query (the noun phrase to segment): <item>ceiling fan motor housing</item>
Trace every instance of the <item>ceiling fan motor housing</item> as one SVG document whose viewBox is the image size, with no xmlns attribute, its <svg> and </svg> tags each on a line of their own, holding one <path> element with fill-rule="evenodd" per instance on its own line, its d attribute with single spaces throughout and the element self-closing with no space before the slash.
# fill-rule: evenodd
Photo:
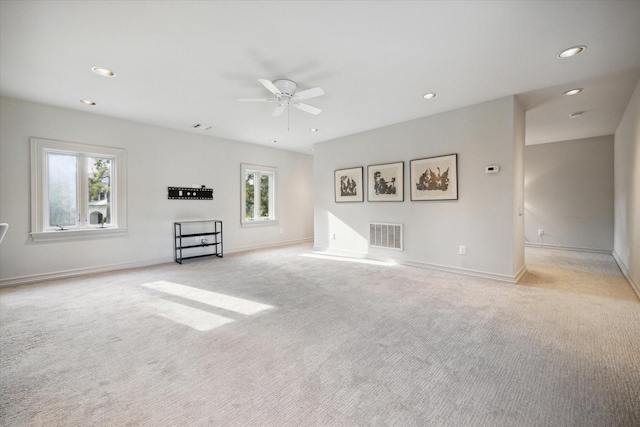
<svg viewBox="0 0 640 427">
<path fill-rule="evenodd" d="M 273 81 L 273 83 L 280 91 L 285 99 L 290 99 L 293 95 L 297 88 L 297 84 L 291 80 L 283 79 Z"/>
</svg>

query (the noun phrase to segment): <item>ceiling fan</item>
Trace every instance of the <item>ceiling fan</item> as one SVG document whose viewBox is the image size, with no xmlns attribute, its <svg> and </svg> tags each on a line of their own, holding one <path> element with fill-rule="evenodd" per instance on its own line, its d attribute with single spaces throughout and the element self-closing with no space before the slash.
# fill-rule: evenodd
<svg viewBox="0 0 640 427">
<path fill-rule="evenodd" d="M 239 101 L 264 102 L 276 102 L 279 104 L 273 111 L 272 116 L 276 117 L 281 115 L 288 106 L 292 106 L 305 112 L 316 115 L 323 111 L 316 107 L 300 102 L 300 101 L 324 95 L 324 91 L 320 87 L 316 87 L 298 92 L 296 92 L 297 84 L 291 80 L 285 79 L 279 79 L 272 82 L 266 79 L 258 79 L 259 82 L 268 90 L 275 95 L 275 98 L 265 99 L 239 99 Z"/>
</svg>

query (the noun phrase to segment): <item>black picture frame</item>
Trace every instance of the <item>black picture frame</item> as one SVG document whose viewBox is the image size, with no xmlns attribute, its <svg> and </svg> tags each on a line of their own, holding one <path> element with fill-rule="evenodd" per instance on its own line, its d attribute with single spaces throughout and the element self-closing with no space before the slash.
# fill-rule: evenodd
<svg viewBox="0 0 640 427">
<path fill-rule="evenodd" d="M 458 199 L 457 153 L 448 155 L 410 160 L 410 193 L 411 201 L 459 200 Z"/>
<path fill-rule="evenodd" d="M 336 203 L 363 202 L 364 200 L 363 173 L 363 167 L 355 167 L 351 168 L 334 170 L 334 195 Z"/>
<path fill-rule="evenodd" d="M 391 163 L 371 165 L 367 166 L 368 172 L 368 178 L 367 182 L 368 188 L 368 201 L 373 202 L 400 202 L 404 201 L 404 162 Z"/>
</svg>

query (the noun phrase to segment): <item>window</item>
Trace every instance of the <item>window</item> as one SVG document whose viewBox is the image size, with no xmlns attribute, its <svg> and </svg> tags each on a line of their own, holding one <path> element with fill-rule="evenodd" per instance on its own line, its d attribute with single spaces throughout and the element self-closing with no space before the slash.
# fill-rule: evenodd
<svg viewBox="0 0 640 427">
<path fill-rule="evenodd" d="M 112 148 L 38 139 L 31 139 L 32 183 L 32 237 L 34 241 L 67 240 L 126 233 L 125 186 L 125 155 L 124 150 Z"/>
<path fill-rule="evenodd" d="M 277 223 L 276 214 L 276 191 L 277 169 L 270 167 L 245 164 L 241 164 L 241 181 L 242 185 L 241 192 L 242 215 L 241 222 L 244 225 L 264 225 Z"/>
</svg>

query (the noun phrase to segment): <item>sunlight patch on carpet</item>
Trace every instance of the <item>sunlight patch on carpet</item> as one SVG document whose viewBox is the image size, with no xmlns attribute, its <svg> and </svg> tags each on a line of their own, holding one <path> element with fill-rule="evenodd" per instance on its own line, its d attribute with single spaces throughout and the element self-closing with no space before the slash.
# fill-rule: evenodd
<svg viewBox="0 0 640 427">
<path fill-rule="evenodd" d="M 228 318 L 177 303 L 160 299 L 152 299 L 146 302 L 146 308 L 150 309 L 155 314 L 178 323 L 200 331 L 207 331 L 232 322 L 235 320 Z"/>
<path fill-rule="evenodd" d="M 168 294 L 191 300 L 211 306 L 246 315 L 251 315 L 274 307 L 271 306 L 235 297 L 204 290 L 167 281 L 157 281 L 141 285 L 147 288 L 152 289 Z"/>
</svg>

